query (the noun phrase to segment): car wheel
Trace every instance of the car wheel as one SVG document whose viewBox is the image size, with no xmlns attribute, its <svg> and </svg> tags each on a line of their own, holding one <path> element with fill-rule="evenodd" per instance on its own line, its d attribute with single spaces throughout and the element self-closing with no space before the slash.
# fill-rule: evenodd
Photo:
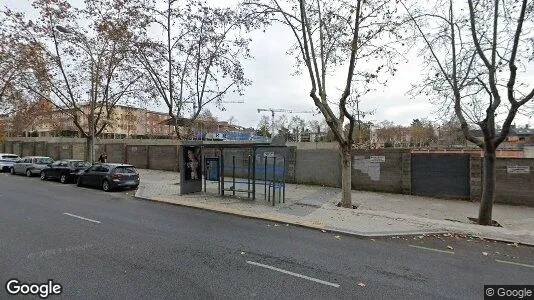
<svg viewBox="0 0 534 300">
<path fill-rule="evenodd" d="M 82 187 L 83 185 L 81 177 L 78 177 L 76 182 L 78 187 Z"/>
<path fill-rule="evenodd" d="M 31 170 L 27 169 L 29 170 L 26 170 L 26 176 L 28 177 L 32 177 L 32 173 Z"/>
<path fill-rule="evenodd" d="M 107 192 L 111 191 L 111 187 L 108 181 L 106 180 L 105 179 L 102 183 L 102 190 L 106 192 Z"/>
<path fill-rule="evenodd" d="M 67 182 L 67 176 L 66 174 L 62 174 L 60 177 L 60 181 L 62 184 L 66 184 Z"/>
<path fill-rule="evenodd" d="M 10 174 L 15 175 L 15 172 L 13 167 L 11 168 L 10 169 Z"/>
<path fill-rule="evenodd" d="M 44 171 L 41 171 L 40 175 L 40 179 L 42 180 L 46 180 L 47 179 L 46 175 Z"/>
</svg>

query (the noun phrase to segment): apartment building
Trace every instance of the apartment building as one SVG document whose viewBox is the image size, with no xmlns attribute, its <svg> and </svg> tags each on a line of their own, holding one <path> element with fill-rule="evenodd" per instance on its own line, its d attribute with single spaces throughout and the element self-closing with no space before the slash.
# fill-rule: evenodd
<svg viewBox="0 0 534 300">
<path fill-rule="evenodd" d="M 113 138 L 146 137 L 150 138 L 167 137 L 172 137 L 175 130 L 164 122 L 169 118 L 166 113 L 157 112 L 146 109 L 123 105 L 118 105 L 113 109 L 113 113 L 108 118 L 106 113 L 98 114 L 98 108 L 95 114 L 95 118 L 100 126 L 107 124 L 100 135 L 101 138 Z M 54 109 L 43 109 L 20 121 L 20 117 L 15 115 L 10 116 L 4 115 L 1 121 L 8 136 L 37 136 L 41 137 L 52 136 L 65 136 L 80 137 L 79 129 L 75 125 L 72 116 L 62 110 Z M 79 121 L 80 126 L 85 129 L 89 127 L 90 105 L 85 103 L 81 108 L 85 114 L 80 114 Z"/>
</svg>

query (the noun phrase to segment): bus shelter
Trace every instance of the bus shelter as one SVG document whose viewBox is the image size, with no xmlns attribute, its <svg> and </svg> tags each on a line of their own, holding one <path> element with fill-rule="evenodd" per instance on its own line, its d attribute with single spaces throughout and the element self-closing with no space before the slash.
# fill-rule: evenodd
<svg viewBox="0 0 534 300">
<path fill-rule="evenodd" d="M 287 146 L 278 146 L 262 143 L 193 143 L 180 146 L 181 170 L 181 195 L 194 192 L 215 193 L 220 196 L 235 196 L 252 200 L 262 197 L 273 205 L 277 202 L 285 202 L 285 189 L 287 180 L 290 151 Z"/>
</svg>

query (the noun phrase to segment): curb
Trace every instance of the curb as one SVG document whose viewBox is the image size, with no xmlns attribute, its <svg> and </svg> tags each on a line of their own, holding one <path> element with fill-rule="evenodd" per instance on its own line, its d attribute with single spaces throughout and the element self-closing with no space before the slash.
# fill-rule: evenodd
<svg viewBox="0 0 534 300">
<path fill-rule="evenodd" d="M 342 234 L 352 236 L 356 236 L 370 238 L 375 238 L 395 236 L 408 236 L 423 235 L 434 234 L 455 233 L 459 232 L 444 229 L 442 230 L 432 230 L 424 231 L 426 230 L 414 231 L 401 231 L 393 232 L 395 231 L 387 232 L 376 232 L 370 233 L 354 231 L 350 231 L 341 229 L 335 227 L 331 227 L 327 226 L 325 230 Z"/>
<path fill-rule="evenodd" d="M 326 230 L 323 226 L 315 225 L 311 224 L 312 222 L 296 222 L 282 219 L 278 218 L 262 216 L 247 214 L 240 213 L 227 210 L 221 210 L 207 207 L 192 205 L 184 203 L 177 203 L 160 200 L 146 197 L 135 196 L 133 197 L 142 200 L 156 202 L 171 205 L 185 207 L 202 210 L 230 215 L 238 216 L 251 219 L 255 219 L 275 222 L 289 224 L 301 227 L 314 229 L 319 230 Z M 306 223 L 311 223 L 307 225 Z"/>
<path fill-rule="evenodd" d="M 202 206 L 193 205 L 185 203 L 176 203 L 152 198 L 137 196 L 133 197 L 142 200 L 163 203 L 170 205 L 185 207 L 207 211 L 242 217 L 252 219 L 282 223 L 310 229 L 325 231 L 332 233 L 335 233 L 358 238 L 374 238 L 394 236 L 407 236 L 427 234 L 454 233 L 459 233 L 458 231 L 442 230 L 428 230 L 406 231 L 375 233 L 360 232 L 344 230 L 336 227 L 315 225 L 311 222 L 308 221 L 304 222 L 297 222 L 290 220 L 279 218 L 240 213 L 235 211 L 223 210 Z"/>
<path fill-rule="evenodd" d="M 162 199 L 143 197 L 134 195 L 133 197 L 142 200 L 156 202 L 171 205 L 185 207 L 236 216 L 252 219 L 282 223 L 309 229 L 325 231 L 332 233 L 344 235 L 362 239 L 367 238 L 375 238 L 395 236 L 409 236 L 429 234 L 441 234 L 445 233 L 464 234 L 471 234 L 482 239 L 507 243 L 516 243 L 527 246 L 534 246 L 534 244 L 526 242 L 521 242 L 511 239 L 490 237 L 459 229 L 440 229 L 424 230 L 388 232 L 362 232 L 346 230 L 336 227 L 314 224 L 314 221 L 306 221 L 302 222 L 275 217 L 271 217 L 254 214 L 246 214 L 245 212 L 236 210 L 224 210 L 191 204 L 185 203 L 178 203 L 166 201 Z"/>
</svg>

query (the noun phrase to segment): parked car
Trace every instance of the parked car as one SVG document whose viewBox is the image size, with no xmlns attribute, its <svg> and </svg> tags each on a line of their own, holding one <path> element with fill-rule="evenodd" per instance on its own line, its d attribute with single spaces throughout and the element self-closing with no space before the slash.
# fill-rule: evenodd
<svg viewBox="0 0 534 300">
<path fill-rule="evenodd" d="M 59 160 L 52 163 L 49 167 L 45 168 L 41 171 L 40 176 L 41 180 L 54 179 L 59 180 L 61 183 L 76 182 L 78 176 L 91 166 L 91 163 L 80 160 Z"/>
<path fill-rule="evenodd" d="M 18 155 L 14 154 L 4 153 L 0 153 L 0 171 L 5 172 L 9 171 L 10 169 L 16 161 L 17 161 L 21 158 Z"/>
<path fill-rule="evenodd" d="M 35 175 L 40 174 L 41 170 L 47 167 L 55 161 L 51 157 L 36 156 L 27 156 L 14 163 L 10 170 L 11 174 L 24 174 L 29 177 Z"/>
<path fill-rule="evenodd" d="M 136 189 L 138 186 L 140 181 L 138 172 L 133 165 L 125 164 L 101 163 L 93 165 L 78 176 L 77 183 L 78 186 L 88 186 L 99 187 L 107 192 L 119 188 L 131 188 Z"/>
</svg>

